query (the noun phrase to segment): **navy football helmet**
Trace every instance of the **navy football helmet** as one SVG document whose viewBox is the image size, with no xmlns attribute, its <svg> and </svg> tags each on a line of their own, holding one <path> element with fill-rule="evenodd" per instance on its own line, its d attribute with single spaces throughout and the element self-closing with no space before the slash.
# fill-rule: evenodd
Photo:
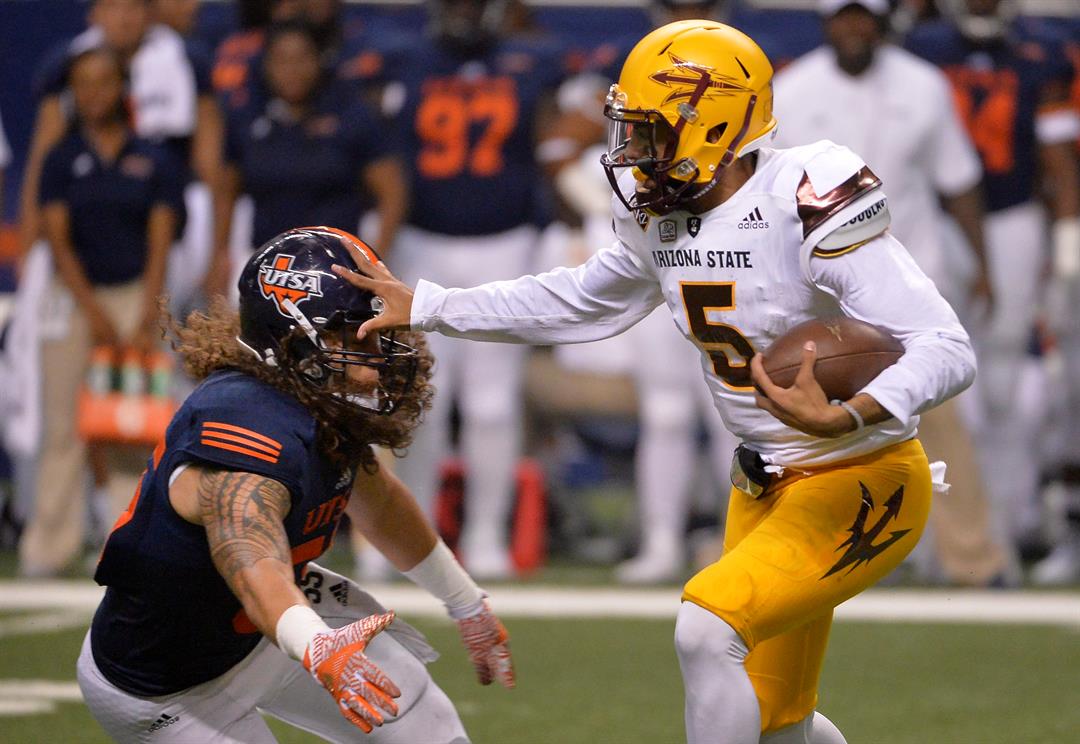
<svg viewBox="0 0 1080 744">
<path fill-rule="evenodd" d="M 248 260 L 239 280 L 240 334 L 237 341 L 271 367 L 287 364 L 313 386 L 325 387 L 337 376 L 342 379 L 347 365 L 364 365 L 380 371 L 380 386 L 373 395 L 344 395 L 343 400 L 379 414 L 391 414 L 411 387 L 417 370 L 418 354 L 414 348 L 395 340 L 393 333 L 380 336 L 378 353 L 348 348 L 360 324 L 382 312 L 383 302 L 372 293 L 355 288 L 330 270 L 334 263 L 356 271 L 357 265 L 346 244 L 354 245 L 374 262 L 379 260 L 374 251 L 356 236 L 330 227 L 308 227 L 289 230 L 269 240 Z"/>
</svg>

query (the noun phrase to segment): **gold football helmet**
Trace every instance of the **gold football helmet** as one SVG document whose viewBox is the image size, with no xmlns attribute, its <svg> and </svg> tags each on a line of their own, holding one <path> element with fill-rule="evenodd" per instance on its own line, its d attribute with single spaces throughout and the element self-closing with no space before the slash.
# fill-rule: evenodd
<svg viewBox="0 0 1080 744">
<path fill-rule="evenodd" d="M 601 158 L 613 189 L 628 209 L 663 214 L 703 195 L 715 185 L 722 168 L 762 145 L 772 135 L 777 125 L 772 110 L 772 65 L 754 40 L 730 26 L 707 20 L 687 20 L 664 25 L 644 37 L 629 53 L 617 84 L 611 86 L 603 113 L 610 120 L 608 152 Z M 622 168 L 632 168 L 637 181 L 651 180 L 656 186 L 627 196 L 618 187 L 618 174 Z"/>
</svg>

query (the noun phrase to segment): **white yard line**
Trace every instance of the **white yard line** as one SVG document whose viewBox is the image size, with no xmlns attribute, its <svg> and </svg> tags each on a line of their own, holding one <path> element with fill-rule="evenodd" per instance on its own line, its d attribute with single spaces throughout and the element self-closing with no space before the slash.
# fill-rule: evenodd
<svg viewBox="0 0 1080 744">
<path fill-rule="evenodd" d="M 840 621 L 924 622 L 1067 625 L 1080 627 L 1080 593 L 1018 591 L 877 589 L 866 592 L 838 607 L 835 618 Z M 673 619 L 679 603 L 680 590 L 676 588 L 635 589 L 541 586 L 498 586 L 491 590 L 492 601 L 501 616 L 540 617 Z M 0 611 L 71 611 L 92 612 L 104 591 L 89 581 L 0 581 Z M 441 604 L 421 590 L 407 584 L 392 583 L 365 586 L 383 604 L 407 616 L 445 617 Z"/>
<path fill-rule="evenodd" d="M 81 702 L 83 698 L 77 683 L 73 681 L 27 680 L 6 679 L 0 681 L 0 717 L 9 716 L 22 716 L 47 714 L 56 711 L 56 702 Z"/>
<path fill-rule="evenodd" d="M 46 634 L 73 628 L 87 628 L 91 616 L 90 612 L 80 609 L 64 609 L 59 611 L 37 612 L 37 613 L 6 618 L 0 618 L 0 638 L 22 635 L 35 634 Z"/>
</svg>

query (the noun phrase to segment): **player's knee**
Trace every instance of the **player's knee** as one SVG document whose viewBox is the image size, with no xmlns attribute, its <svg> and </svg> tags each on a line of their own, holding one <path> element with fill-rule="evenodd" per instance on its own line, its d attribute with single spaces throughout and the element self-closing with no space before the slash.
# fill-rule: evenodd
<svg viewBox="0 0 1080 744">
<path fill-rule="evenodd" d="M 711 663 L 742 664 L 748 653 L 747 647 L 736 631 L 725 621 L 711 612 L 691 602 L 683 602 L 678 612 L 675 633 L 675 644 L 677 653 L 681 663 L 706 660 Z"/>
<path fill-rule="evenodd" d="M 827 717 L 816 711 L 796 723 L 778 730 L 762 734 L 761 739 L 761 744 L 847 744 L 847 740 L 835 725 Z"/>
</svg>

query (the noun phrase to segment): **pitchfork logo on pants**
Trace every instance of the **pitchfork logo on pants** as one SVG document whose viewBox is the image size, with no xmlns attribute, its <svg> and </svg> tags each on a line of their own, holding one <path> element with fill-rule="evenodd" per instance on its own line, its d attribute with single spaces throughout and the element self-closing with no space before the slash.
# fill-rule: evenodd
<svg viewBox="0 0 1080 744">
<path fill-rule="evenodd" d="M 847 548 L 840 560 L 820 579 L 826 578 L 849 566 L 848 574 L 863 563 L 868 562 L 879 555 L 910 531 L 910 529 L 892 531 L 889 537 L 879 543 L 873 543 L 889 522 L 898 516 L 903 499 L 903 486 L 899 487 L 885 503 L 885 512 L 872 527 L 866 530 L 866 524 L 869 514 L 875 507 L 870 493 L 866 486 L 860 481 L 859 485 L 862 493 L 862 503 L 854 522 L 848 530 L 852 536 L 838 546 L 837 551 Z"/>
</svg>

